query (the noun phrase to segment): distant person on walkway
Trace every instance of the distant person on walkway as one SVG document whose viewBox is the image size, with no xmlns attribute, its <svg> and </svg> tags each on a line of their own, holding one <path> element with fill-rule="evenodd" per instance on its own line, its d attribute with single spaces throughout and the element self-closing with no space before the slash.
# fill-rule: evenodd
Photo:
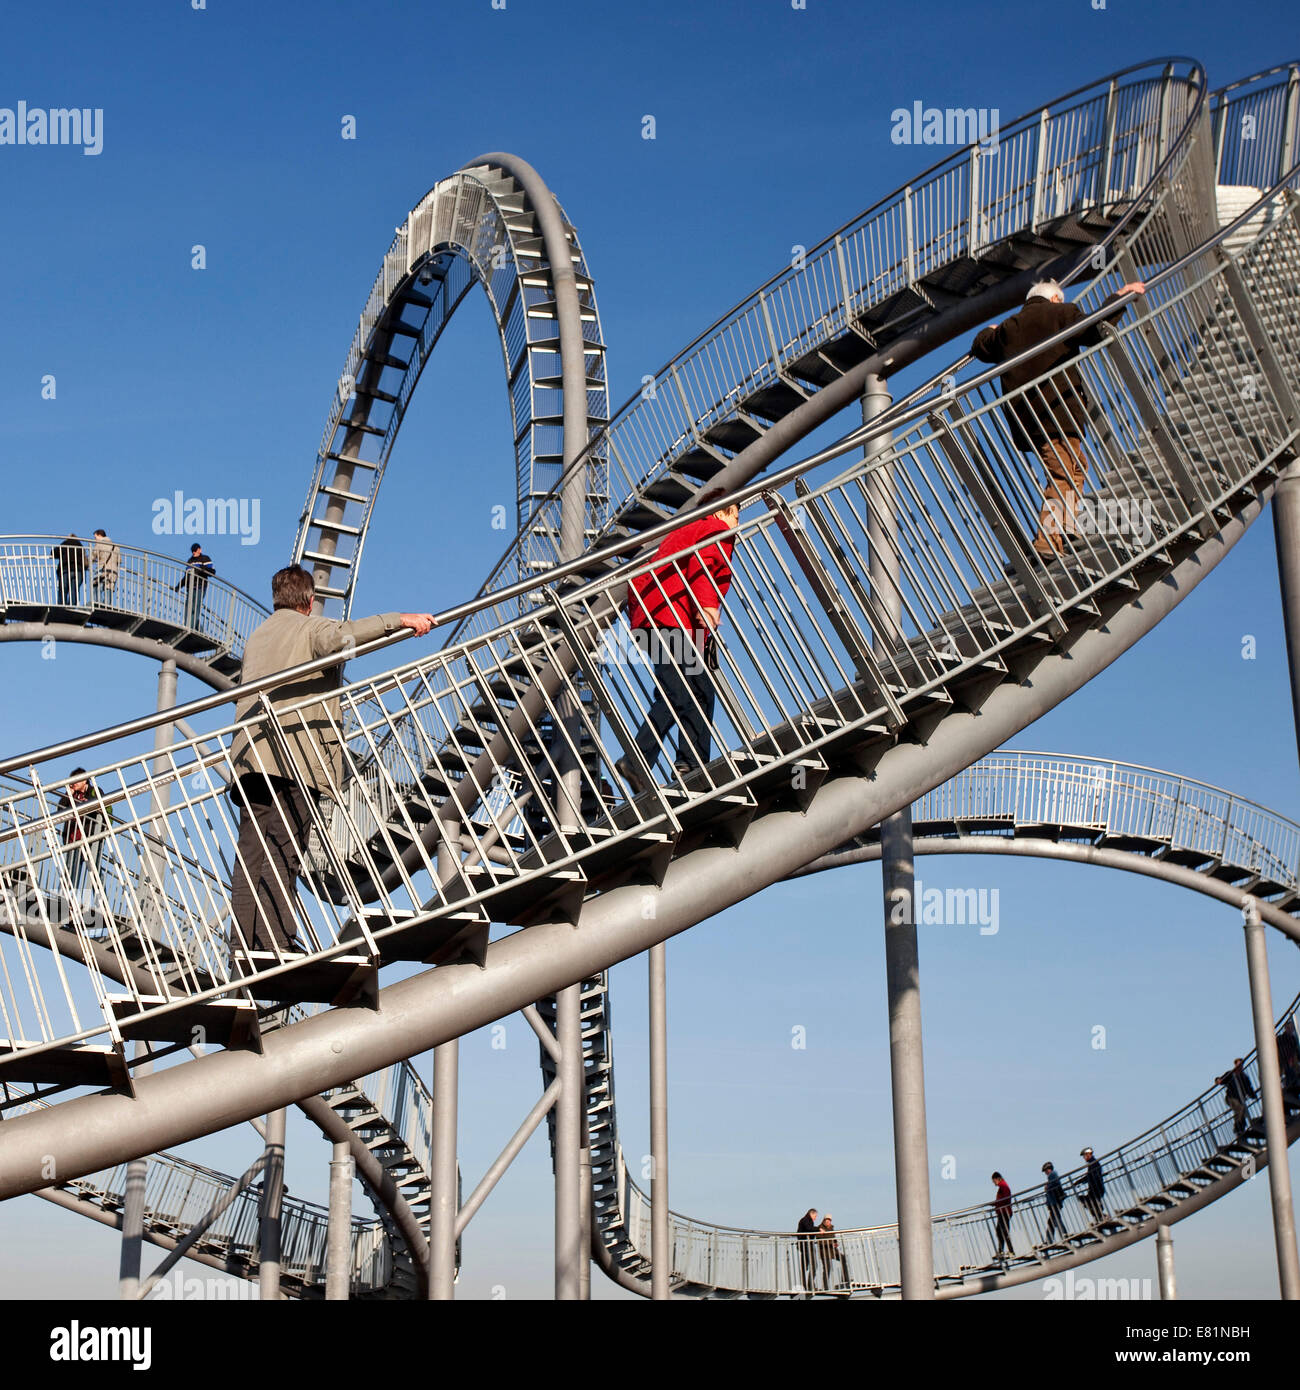
<svg viewBox="0 0 1300 1390">
<path fill-rule="evenodd" d="M 197 632 L 200 627 L 202 608 L 209 580 L 217 575 L 211 559 L 203 551 L 199 543 L 193 543 L 181 581 L 175 587 L 176 591 L 185 589 L 185 610 L 184 625 Z"/>
<path fill-rule="evenodd" d="M 118 578 L 120 559 L 119 547 L 108 536 L 105 529 L 95 529 L 91 557 L 91 577 L 92 603 L 96 605 L 104 603 L 111 598 L 116 588 Z"/>
<path fill-rule="evenodd" d="M 1078 366 L 1070 365 L 1054 380 L 1013 399 L 1004 408 L 1014 448 L 1038 455 L 1047 478 L 1033 550 L 1046 561 L 1063 554 L 1062 536 L 1077 536 L 1076 516 L 1088 469 L 1082 443 L 1087 431 L 1089 400 Z M 1010 360 L 1087 317 L 1075 303 L 1066 303 L 1062 287 L 1052 279 L 1033 284 L 1020 311 L 1002 324 L 989 326 L 978 334 L 969 350 L 976 359 L 995 364 Z M 1120 303 L 1108 316 L 1002 374 L 999 387 L 1004 394 L 1013 392 L 1075 356 L 1080 349 L 1101 343 L 1101 323 L 1117 320 L 1129 306 Z M 1127 283 L 1100 306 L 1103 310 L 1125 294 L 1146 292 L 1142 282 Z"/>
<path fill-rule="evenodd" d="M 1256 1092 L 1244 1068 L 1243 1058 L 1236 1058 L 1232 1069 L 1216 1079 L 1217 1083 L 1223 1086 L 1226 1102 L 1234 1117 L 1234 1132 L 1238 1137 L 1246 1131 L 1250 1119 L 1249 1102 L 1256 1098 Z"/>
<path fill-rule="evenodd" d="M 1041 1171 L 1045 1174 L 1044 1192 L 1047 1220 L 1045 1233 L 1047 1242 L 1051 1242 L 1054 1236 L 1064 1239 L 1066 1231 L 1062 1216 L 1066 1195 L 1061 1179 L 1054 1169 L 1054 1164 L 1050 1161 L 1043 1163 Z"/>
<path fill-rule="evenodd" d="M 818 1228 L 817 1238 L 822 1268 L 824 1288 L 829 1291 L 833 1288 L 831 1272 L 833 1263 L 839 1262 L 841 1270 L 841 1283 L 847 1286 L 847 1277 L 831 1214 L 824 1214 Z"/>
<path fill-rule="evenodd" d="M 341 749 L 335 731 L 341 723 L 338 700 L 328 698 L 342 684 L 342 661 L 277 688 L 274 707 L 317 694 L 322 700 L 282 718 L 283 744 L 263 722 L 238 730 L 231 747 L 231 796 L 240 812 L 237 861 L 232 870 L 231 904 L 237 932 L 231 946 L 252 950 L 303 950 L 295 935 L 296 879 L 312 820 L 310 803 L 339 785 L 342 775 Z M 428 613 L 389 613 L 347 622 L 311 616 L 315 592 L 312 575 L 295 564 L 277 572 L 270 581 L 274 612 L 248 638 L 240 677 L 246 683 L 317 658 L 348 650 L 405 627 L 422 636 L 431 630 L 434 618 Z M 236 704 L 236 720 L 250 719 L 258 711 L 258 697 L 248 697 Z"/>
<path fill-rule="evenodd" d="M 98 838 L 105 827 L 105 820 L 97 793 L 84 768 L 78 767 L 71 770 L 67 787 L 56 802 L 56 813 L 68 815 L 61 829 L 61 840 L 68 851 L 65 860 L 67 877 L 73 891 L 80 894 L 85 887 L 91 864 L 97 868 L 103 849 L 103 840 Z"/>
<path fill-rule="evenodd" d="M 1083 1183 L 1084 1189 L 1081 1200 L 1095 1223 L 1103 1221 L 1105 1217 L 1104 1197 L 1105 1193 L 1104 1176 L 1100 1162 L 1095 1156 L 1091 1147 L 1084 1147 L 1079 1155 L 1085 1159 L 1086 1168 Z"/>
<path fill-rule="evenodd" d="M 1277 1036 L 1278 1056 L 1284 1100 L 1288 1109 L 1300 1109 L 1300 1044 L 1294 1019 L 1289 1017 Z"/>
<path fill-rule="evenodd" d="M 655 697 L 635 741 L 647 763 L 654 766 L 666 734 L 675 722 L 678 727 L 676 772 L 682 776 L 710 762 L 714 688 L 709 669 L 717 669 L 717 637 L 722 605 L 732 580 L 731 559 L 739 509 L 733 505 L 690 521 L 663 538 L 655 554 L 655 568 L 631 580 L 628 597 L 629 617 L 632 630 L 645 633 L 656 684 Z M 626 755 L 614 766 L 637 794 L 647 789 L 646 781 Z"/>
<path fill-rule="evenodd" d="M 80 591 L 85 569 L 85 550 L 76 533 L 72 532 L 51 551 L 56 567 L 58 604 L 64 607 L 73 607 L 81 605 Z"/>
<path fill-rule="evenodd" d="M 1003 1258 L 1004 1251 L 1014 1257 L 1015 1252 L 1010 1240 L 1010 1224 L 1012 1213 L 1012 1195 L 1009 1185 L 1001 1174 L 995 1171 L 990 1177 L 995 1186 L 995 1198 L 992 1204 L 994 1213 L 997 1242 L 995 1259 Z"/>
<path fill-rule="evenodd" d="M 811 1293 L 815 1286 L 815 1273 L 816 1251 L 814 1243 L 818 1226 L 818 1213 L 816 1209 L 809 1209 L 799 1220 L 796 1227 L 801 1281 L 806 1292 Z"/>
</svg>

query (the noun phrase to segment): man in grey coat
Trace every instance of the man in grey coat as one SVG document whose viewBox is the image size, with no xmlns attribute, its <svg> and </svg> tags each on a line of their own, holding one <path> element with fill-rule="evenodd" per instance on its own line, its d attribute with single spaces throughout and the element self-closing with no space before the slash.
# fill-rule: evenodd
<svg viewBox="0 0 1300 1390">
<path fill-rule="evenodd" d="M 317 694 L 323 699 L 280 716 L 283 742 L 261 721 L 238 731 L 231 747 L 233 775 L 231 795 L 240 812 L 237 861 L 232 872 L 231 906 L 237 932 L 232 945 L 248 950 L 302 951 L 305 947 L 296 939 L 295 884 L 311 824 L 309 803 L 338 786 L 343 772 L 338 699 L 327 698 L 342 685 L 342 658 L 339 663 L 276 688 L 273 706 L 276 710 Z M 346 653 L 381 636 L 407 627 L 422 637 L 433 628 L 433 616 L 426 613 L 388 613 L 346 622 L 311 616 L 315 593 L 313 577 L 299 565 L 280 569 L 272 578 L 273 613 L 249 636 L 240 674 L 245 683 L 333 653 Z M 254 695 L 236 703 L 236 719 L 255 717 L 262 705 Z"/>
</svg>

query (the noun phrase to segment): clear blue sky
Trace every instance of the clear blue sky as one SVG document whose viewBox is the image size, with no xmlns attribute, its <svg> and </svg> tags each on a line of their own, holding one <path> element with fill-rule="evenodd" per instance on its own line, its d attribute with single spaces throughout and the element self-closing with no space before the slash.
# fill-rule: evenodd
<svg viewBox="0 0 1300 1390">
<path fill-rule="evenodd" d="M 257 594 L 290 550 L 326 411 L 362 303 L 394 228 L 430 185 L 482 150 L 514 150 L 541 170 L 577 226 L 597 283 L 615 401 L 790 258 L 943 154 L 890 144 L 890 111 L 913 104 L 998 108 L 1004 121 L 1126 64 L 1177 53 L 1201 58 L 1215 86 L 1295 56 L 1300 36 L 1292 5 L 1208 3 L 920 4 L 895 12 L 847 0 L 660 0 L 654 5 L 529 0 L 351 4 L 174 0 L 113 6 L 56 2 L 7 13 L 0 105 L 102 107 L 103 153 L 1 146 L 0 369 L 4 403 L 2 532 L 108 531 L 125 543 L 151 545 L 152 500 L 175 491 L 260 498 L 261 543 L 210 545 L 219 573 Z M 1250 1018 L 1239 929 L 1231 912 L 1149 882 L 1073 867 L 952 859 L 921 866 L 926 883 L 999 887 L 1002 930 L 921 929 L 932 1154 L 956 1156 L 957 1179 L 933 1183 L 937 1210 L 986 1199 L 993 1166 L 1025 1186 L 1046 1156 L 1068 1166 L 1084 1142 L 1105 1150 L 1179 1106 L 1250 1042 Z M 863 868 L 768 892 L 671 943 L 672 1197 L 679 1211 L 729 1224 L 784 1228 L 813 1203 L 846 1228 L 893 1218 L 878 871 Z M 1021 738 L 1019 745 L 1126 758 L 1212 780 L 1296 816 L 1300 797 L 1270 531 L 1265 520 L 1201 589 L 1135 651 Z M 472 296 L 444 338 L 408 415 L 366 550 L 358 607 L 434 609 L 471 594 L 501 549 L 490 508 L 514 497 L 509 419 L 498 348 L 484 303 Z M 136 657 L 4 645 L 0 721 L 8 753 L 151 708 L 155 672 Z M 546 1295 L 550 1288 L 549 1162 L 538 1138 L 468 1230 L 461 1297 Z M 116 1238 L 31 1197 L 0 1206 L 2 1296 L 110 1296 L 116 1276 Z M 1276 1288 L 1263 1181 L 1176 1231 L 1181 1289 L 1186 1296 L 1273 1297 Z M 496 1153 L 537 1093 L 536 1047 L 515 1019 L 503 1053 L 478 1034 L 463 1045 L 462 1130 L 467 1185 Z M 624 1149 L 646 1148 L 644 966 L 636 961 L 614 971 Z M 324 1198 L 328 1146 L 299 1123 L 291 1125 L 290 1185 Z M 257 1142 L 249 1129 L 188 1146 L 203 1163 L 240 1171 Z M 1278 1003 L 1300 988 L 1294 949 L 1273 943 Z M 1106 1274 L 1154 1276 L 1154 1251 L 1144 1246 L 1115 1259 Z M 808 1049 L 790 1050 L 793 1025 L 808 1027 Z M 1257 660 L 1240 659 L 1245 633 L 1258 638 Z M 1089 1046 L 1096 1023 L 1108 1028 L 1106 1052 Z M 343 116 L 356 116 L 357 140 L 339 138 Z M 207 270 L 189 268 L 194 244 L 206 247 Z M 643 115 L 656 116 L 657 140 L 641 139 Z M 44 375 L 57 377 L 57 399 L 40 399 Z"/>
</svg>

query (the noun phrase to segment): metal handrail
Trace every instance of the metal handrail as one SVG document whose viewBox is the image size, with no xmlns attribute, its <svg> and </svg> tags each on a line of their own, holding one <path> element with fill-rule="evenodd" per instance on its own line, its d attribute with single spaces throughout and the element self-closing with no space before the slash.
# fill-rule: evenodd
<svg viewBox="0 0 1300 1390">
<path fill-rule="evenodd" d="M 715 507 L 732 504 L 741 506 L 855 450 L 886 431 L 897 431 L 926 419 L 938 404 L 953 403 L 957 393 L 945 386 L 946 372 L 917 389 L 907 400 L 929 387 L 935 399 L 911 404 L 899 403 L 825 447 L 780 470 L 716 498 Z M 0 774 L 11 773 L 15 768 L 79 752 L 95 743 L 114 741 L 276 687 L 339 664 L 338 656 L 320 658 L 191 702 L 37 750 L 0 760 Z M 433 616 L 434 628 L 459 621 L 501 603 L 546 590 L 588 568 L 596 560 L 618 558 L 639 550 L 681 528 L 681 518 L 671 518 L 623 540 L 611 542 L 558 565 L 542 578 L 521 581 L 443 609 Z M 1207 240 L 1177 258 L 1145 284 L 1148 293 L 1165 285 L 1249 223 L 1300 179 L 1299 167 Z M 1075 324 L 962 383 L 960 395 L 969 394 L 1108 318 L 1119 305 L 1132 302 L 1137 296 L 1127 293 L 1083 316 Z M 350 657 L 367 655 L 412 634 L 404 631 L 355 647 Z M 1063 369 L 1058 365 L 1023 390 L 1056 378 Z M 555 600 L 538 605 L 532 616 L 554 611 Z M 591 592 L 609 584 L 602 577 L 585 586 Z M 882 459 L 869 465 L 872 472 L 885 468 L 891 460 Z M 648 561 L 627 574 L 643 573 L 652 567 Z M 490 636 L 511 626 L 504 621 Z M 566 595 L 565 602 L 576 602 L 578 595 Z"/>
<path fill-rule="evenodd" d="M 831 1233 L 859 1274 L 829 1287 L 804 1278 L 803 1254 L 818 1248 L 816 1241 L 792 1232 L 730 1226 L 702 1221 L 675 1211 L 670 1213 L 670 1246 L 674 1252 L 673 1277 L 681 1283 L 726 1292 L 747 1291 L 767 1294 L 879 1292 L 899 1286 L 897 1223 L 839 1229 Z M 1100 1223 L 1103 1234 L 1094 1258 L 1108 1252 L 1104 1229 L 1131 1230 L 1121 1216 L 1143 1202 L 1168 1193 L 1209 1158 L 1223 1158 L 1232 1126 L 1232 1113 L 1214 1098 L 1223 1088 L 1218 1081 L 1148 1130 L 1098 1157 L 1107 1189 L 1101 1205 L 1107 1216 L 1098 1224 L 1078 1194 L 1086 1189 L 1086 1168 L 1058 1171 L 1067 1198 L 1063 1214 L 1066 1237 L 1097 1236 Z M 991 1203 L 983 1202 L 931 1217 L 937 1283 L 943 1286 L 1007 1269 L 995 1257 Z M 1011 1235 L 1021 1258 L 1040 1265 L 1048 1262 L 1052 1251 L 1073 1255 L 1077 1247 L 1047 1235 L 1047 1206 L 1042 1183 L 1013 1194 Z M 627 1203 L 627 1228 L 634 1250 L 648 1260 L 649 1200 L 632 1179 L 620 1148 L 617 1159 L 620 1187 Z M 728 1281 L 717 1278 L 717 1246 L 728 1237 L 744 1242 L 744 1263 Z M 1300 1005 L 1299 995 L 1276 1022 L 1275 1033 L 1295 1021 Z M 1248 1079 L 1258 1094 L 1257 1052 L 1243 1058 Z M 703 1247 L 709 1251 L 707 1263 L 692 1265 L 689 1255 Z M 756 1266 L 767 1267 L 779 1277 L 766 1280 Z M 1172 1176 L 1160 1166 L 1172 1159 Z"/>
<path fill-rule="evenodd" d="M 155 1227 L 171 1227 L 175 1237 L 192 1228 L 197 1220 L 229 1195 L 237 1180 L 226 1174 L 174 1153 L 161 1151 L 149 1157 L 146 1184 L 144 1231 L 147 1240 Z M 324 1284 L 328 1208 L 286 1192 L 283 1196 L 281 1263 L 285 1282 L 304 1291 Z M 258 1260 L 260 1190 L 254 1185 L 241 1190 L 208 1227 L 200 1241 L 220 1249 L 230 1272 L 245 1278 L 254 1277 Z M 351 1217 L 351 1286 L 354 1294 L 381 1294 L 392 1280 L 393 1264 L 388 1237 L 380 1219 Z M 54 1184 L 54 1189 L 67 1191 L 108 1211 L 124 1206 L 129 1165 L 120 1165 Z M 13 1108 L 13 1115 L 49 1108 L 45 1102 L 35 1098 Z M 244 1272 L 230 1267 L 241 1261 L 249 1267 Z"/>
<path fill-rule="evenodd" d="M 108 611 L 133 614 L 211 639 L 213 648 L 239 656 L 253 628 L 267 616 L 267 609 L 237 586 L 217 576 L 202 581 L 204 600 L 198 606 L 197 627 L 190 623 L 186 561 L 109 539 L 118 552 L 118 564 L 111 583 L 103 580 L 93 561 L 94 537 L 78 538 L 83 544 L 74 566 L 77 589 L 88 588 L 88 595 L 69 605 L 59 591 L 62 580 L 59 564 L 51 552 L 68 537 L 28 534 L 0 536 L 0 612 L 15 606 Z"/>
<path fill-rule="evenodd" d="M 761 287 L 716 320 L 652 376 L 654 381 L 668 381 L 698 346 L 711 340 L 725 325 L 741 321 L 753 305 L 761 303 L 767 290 L 795 275 L 802 278 L 817 258 L 835 248 L 851 228 L 866 225 L 871 216 L 898 205 L 901 200 L 917 192 L 941 172 L 962 167 L 979 149 L 979 140 L 940 160 L 903 187 L 895 190 L 837 229 L 805 254 L 804 268 L 795 273 L 788 267 L 772 276 Z M 1205 98 L 1204 71 L 1194 59 L 1168 58 L 1132 65 L 1094 83 L 1081 87 L 1014 120 L 1007 130 L 1033 131 L 1043 112 L 1053 111 L 1082 94 L 1105 86 L 1112 101 L 1120 78 L 1149 67 L 1163 66 L 1162 76 L 1148 81 L 1163 84 L 1173 80 L 1187 83 L 1197 94 L 1178 140 L 1146 178 L 1146 186 L 1154 185 L 1186 154 L 1184 135 L 1194 127 Z M 621 419 L 645 404 L 640 392 L 628 398 L 612 415 L 609 423 L 568 465 L 545 498 L 534 508 L 534 517 L 558 502 L 568 480 L 598 448 L 606 448 Z M 517 536 L 495 564 L 483 586 L 484 592 L 496 592 L 503 602 L 506 591 L 494 591 L 492 585 L 510 567 L 520 544 Z M 1126 210 L 1106 240 L 1123 230 L 1139 211 L 1136 204 Z M 1191 72 L 1174 80 L 1171 70 L 1176 63 L 1188 63 Z M 938 243 L 953 239 L 954 229 L 946 226 L 934 238 Z M 650 467 L 639 486 L 659 476 L 659 464 Z M 692 430 L 698 431 L 702 416 L 692 421 Z"/>
<path fill-rule="evenodd" d="M 338 714 L 323 713 L 331 751 L 314 755 L 328 774 L 330 806 L 311 811 L 319 851 L 303 869 L 299 930 L 322 961 L 360 949 L 378 960 L 401 931 L 477 908 L 493 914 L 500 895 L 587 876 L 587 867 L 647 835 L 673 836 L 682 814 L 802 758 L 818 758 L 846 733 L 909 718 L 906 710 L 1034 632 L 1047 630 L 1114 575 L 1133 572 L 1259 478 L 1297 436 L 1287 395 L 1300 372 L 1274 318 L 1278 297 L 1288 295 L 1297 224 L 1284 216 L 1259 229 L 1236 262 L 1209 254 L 1217 235 L 1185 252 L 1183 223 L 1150 232 L 1153 249 L 1172 269 L 1152 281 L 1166 290 L 1143 319 L 1067 363 L 1086 374 L 1104 408 L 1088 445 L 1104 492 L 1124 498 L 1135 456 L 1151 474 L 1142 494 L 1160 508 L 1151 538 L 1096 537 L 1078 544 L 1096 570 L 1088 576 L 1037 565 L 1018 551 L 1013 528 L 1035 516 L 1040 494 L 1032 467 L 1007 448 L 1001 414 L 1009 402 L 982 380 L 945 399 L 933 420 L 920 412 L 878 460 L 787 499 L 766 486 L 767 503 L 739 523 L 723 670 L 707 678 L 720 695 L 714 733 L 722 754 L 694 781 L 675 773 L 595 833 L 551 825 L 553 761 L 573 757 L 580 785 L 596 798 L 627 787 L 615 766 L 655 687 L 649 671 L 594 656 L 627 575 L 651 573 L 649 560 L 504 622 L 495 632 L 338 691 Z M 318 696 L 277 705 L 226 729 L 173 744 L 161 776 L 144 751 L 93 775 L 129 809 L 108 837 L 128 847 L 142 825 L 164 826 L 168 838 L 203 863 L 233 865 L 235 850 L 222 773 L 232 770 L 227 737 L 253 731 L 278 747 Z M 43 1049 L 96 1036 L 106 1027 L 65 980 L 14 980 L 0 990 L 9 1036 Z M 902 619 L 888 620 L 871 594 L 853 587 L 867 570 L 860 553 L 882 505 L 871 482 L 886 468 L 896 481 L 902 539 L 891 548 L 907 598 Z M 1157 452 L 1138 408 L 1153 392 L 1160 405 L 1157 421 L 1212 399 L 1255 443 L 1221 442 L 1208 463 L 1170 430 Z M 134 997 L 131 1019 L 222 996 L 254 979 L 219 961 L 225 942 L 212 940 L 212 974 L 174 977 L 165 1003 Z M 1247 357 L 1275 352 L 1282 376 L 1261 370 L 1262 391 L 1245 403 L 1215 369 L 1220 332 Z M 805 565 L 833 577 L 840 560 L 811 541 L 820 525 L 838 527 L 852 560 L 834 610 L 793 577 Z M 575 730 L 553 720 L 557 702 L 576 689 L 575 662 L 608 723 Z M 1064 369 L 1012 398 L 1038 410 Z M 520 773 L 520 789 L 492 807 L 502 765 Z M 1007 584 L 1000 571 L 1009 549 L 1023 569 L 1020 584 Z M 1238 316 L 1248 310 L 1267 328 L 1268 339 L 1252 339 Z M 1192 170 L 1186 205 L 1203 209 L 1210 190 L 1195 184 Z M 982 469 L 1002 497 L 974 501 Z M 440 842 L 454 855 L 450 878 L 436 866 Z M 400 731 L 385 761 L 373 758 L 376 745 Z M 418 784 L 435 773 L 445 789 L 435 795 Z M 448 750 L 454 745 L 468 754 L 453 773 Z M 296 968 L 279 958 L 260 978 Z M 344 747 L 341 726 L 349 717 L 356 734 Z M 512 671 L 532 677 L 511 695 Z M 578 733 L 598 762 L 583 763 Z"/>
</svg>

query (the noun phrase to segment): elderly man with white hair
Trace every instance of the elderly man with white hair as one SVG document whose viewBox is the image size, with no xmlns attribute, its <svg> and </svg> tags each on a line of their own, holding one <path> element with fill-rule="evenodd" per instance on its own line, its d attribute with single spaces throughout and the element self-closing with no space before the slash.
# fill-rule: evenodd
<svg viewBox="0 0 1300 1390">
<path fill-rule="evenodd" d="M 1033 549 L 1048 562 L 1063 554 L 1062 536 L 1077 535 L 1076 516 L 1088 469 L 1083 447 L 1090 404 L 1078 367 L 1070 364 L 1053 381 L 1019 395 L 1005 406 L 1012 442 L 1019 451 L 1038 455 L 1047 477 Z M 1002 324 L 987 327 L 976 336 L 970 351 L 979 360 L 995 364 L 1007 361 L 1080 322 L 1087 315 L 1076 304 L 1066 302 L 1061 285 L 1047 278 L 1031 286 L 1022 309 Z M 1002 374 L 999 385 L 1004 395 L 1018 390 L 1074 356 L 1081 349 L 1099 344 L 1101 323 L 1116 320 L 1127 308 L 1126 296 L 1146 292 L 1142 282 L 1130 282 L 1108 298 L 1101 307 L 1115 306 L 1112 313 Z"/>
</svg>

